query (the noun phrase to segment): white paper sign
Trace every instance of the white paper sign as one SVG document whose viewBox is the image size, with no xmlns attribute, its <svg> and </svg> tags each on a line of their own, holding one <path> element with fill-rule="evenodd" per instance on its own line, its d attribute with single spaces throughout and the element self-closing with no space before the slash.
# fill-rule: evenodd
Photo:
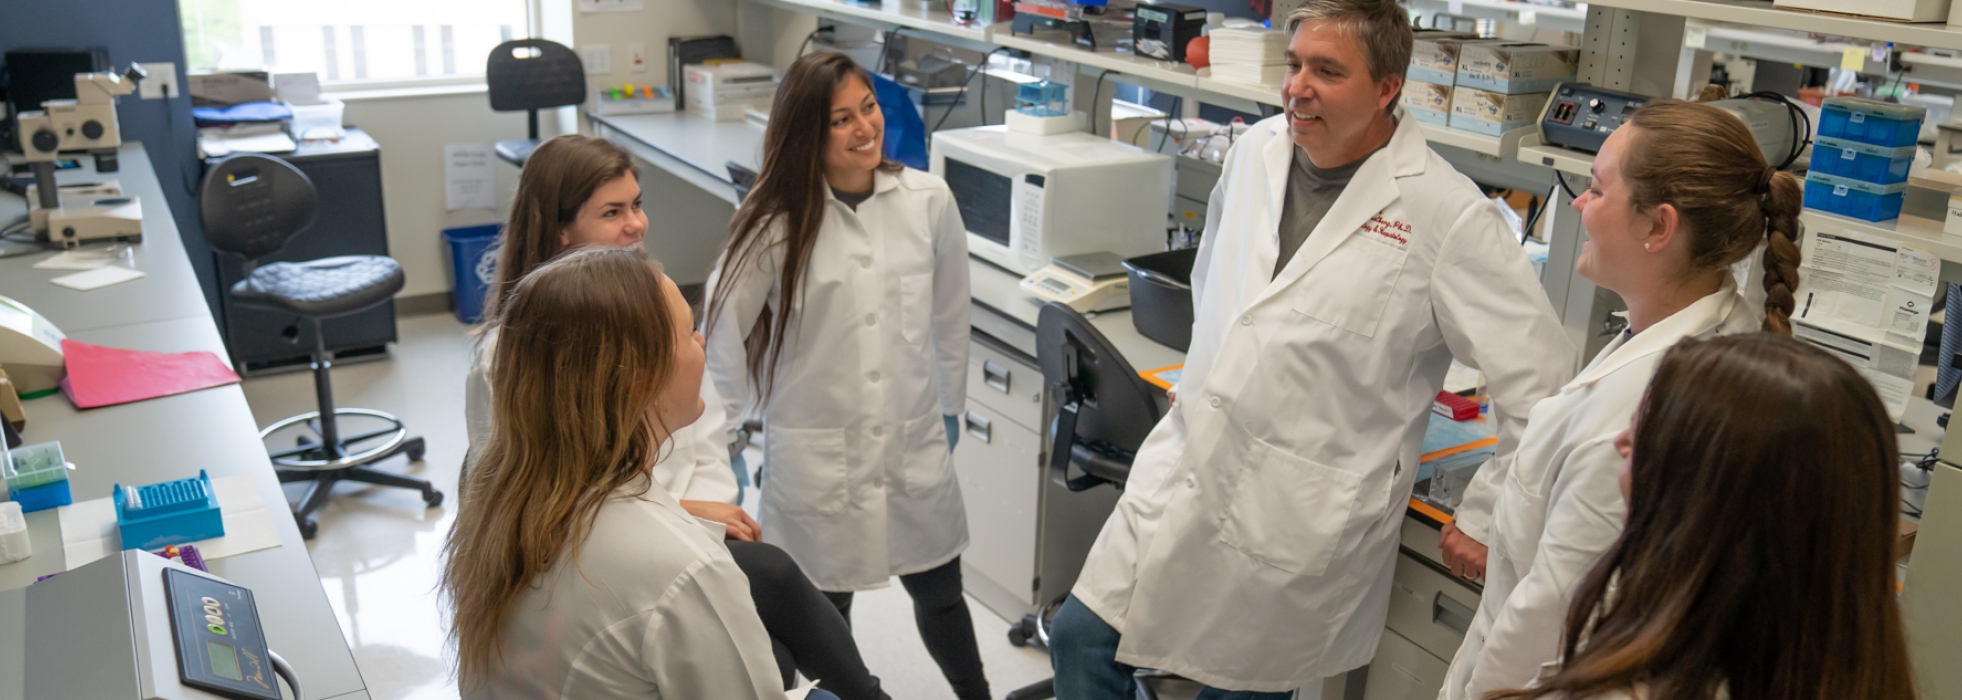
<svg viewBox="0 0 1962 700">
<path fill-rule="evenodd" d="M 1929 252 L 1853 231 L 1821 227 L 1806 231 L 1799 287 L 1795 292 L 1794 335 L 1844 358 L 1872 382 L 1896 420 L 1900 418 L 1911 390 L 1933 297 L 1939 281 L 1940 258 Z"/>
<path fill-rule="evenodd" d="M 492 148 L 482 144 L 448 144 L 445 148 L 446 206 L 450 210 L 481 208 L 495 208 L 496 204 Z"/>
</svg>

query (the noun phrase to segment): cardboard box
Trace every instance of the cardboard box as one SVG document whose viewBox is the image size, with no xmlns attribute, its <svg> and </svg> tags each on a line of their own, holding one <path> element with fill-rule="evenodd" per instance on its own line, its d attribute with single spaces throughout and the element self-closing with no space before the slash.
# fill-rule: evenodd
<svg viewBox="0 0 1962 700">
<path fill-rule="evenodd" d="M 774 70 L 766 66 L 745 62 L 729 62 L 716 64 L 689 65 L 684 70 L 686 87 L 683 92 L 688 111 L 716 121 L 740 121 L 744 119 L 746 108 L 752 105 L 766 105 L 772 102 L 776 90 L 777 78 Z"/>
<path fill-rule="evenodd" d="M 186 90 L 191 96 L 194 106 L 226 106 L 250 102 L 270 101 L 274 97 L 270 73 L 262 71 L 239 72 L 194 74 L 188 75 Z"/>
<path fill-rule="evenodd" d="M 1406 75 L 1406 79 L 1450 86 L 1454 84 L 1462 47 L 1469 43 L 1501 43 L 1496 40 L 1481 40 L 1469 33 L 1446 32 L 1428 33 L 1420 32 L 1414 41 L 1411 59 Z"/>
<path fill-rule="evenodd" d="M 1950 20 L 1951 0 L 1775 0 L 1773 6 L 1779 8 L 1818 11 L 1862 16 L 1909 22 L 1944 22 Z"/>
<path fill-rule="evenodd" d="M 1401 104 L 1415 118 L 1422 122 L 1443 125 L 1448 125 L 1454 88 L 1450 86 L 1410 80 L 1404 82 L 1400 100 Z"/>
<path fill-rule="evenodd" d="M 1573 80 L 1577 71 L 1578 49 L 1537 44 L 1499 43 L 1474 43 L 1462 47 L 1455 84 L 1503 94 L 1546 93 L 1560 83 Z"/>
<path fill-rule="evenodd" d="M 1453 89 L 1449 127 L 1497 136 L 1511 130 L 1536 124 L 1549 98 L 1549 94 L 1537 93 L 1513 95 L 1467 87 L 1461 85 Z"/>
</svg>

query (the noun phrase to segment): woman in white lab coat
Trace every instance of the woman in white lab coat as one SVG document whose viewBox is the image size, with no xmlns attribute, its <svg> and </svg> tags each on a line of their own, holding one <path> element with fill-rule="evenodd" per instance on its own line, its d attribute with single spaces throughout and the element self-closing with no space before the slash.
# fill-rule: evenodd
<svg viewBox="0 0 1962 700">
<path fill-rule="evenodd" d="M 1516 458 L 1498 481 L 1482 480 L 1475 486 L 1494 493 L 1482 602 L 1439 694 L 1445 700 L 1477 699 L 1492 691 L 1523 686 L 1559 654 L 1560 631 L 1577 583 L 1619 536 L 1625 505 L 1616 483 L 1620 462 L 1613 441 L 1629 422 L 1664 353 L 1681 340 L 1764 330 L 1789 334 L 1799 253 L 1795 240 L 1802 191 L 1796 179 L 1769 166 L 1747 128 L 1733 116 L 1707 105 L 1665 101 L 1651 103 L 1610 136 L 1594 162 L 1591 185 L 1574 203 L 1588 235 L 1575 271 L 1621 296 L 1628 306 L 1628 328 L 1557 394 L 1534 406 Z M 1750 294 L 1746 281 L 1761 275 L 1763 294 Z"/>
<path fill-rule="evenodd" d="M 691 424 L 701 413 L 702 342 L 678 289 L 638 249 L 596 248 L 573 251 L 527 275 L 504 296 L 495 322 L 500 331 L 490 388 L 495 425 L 447 542 L 441 586 L 449 606 L 461 688 L 465 698 L 785 699 L 770 639 L 750 600 L 747 582 L 722 543 L 723 528 L 694 518 L 652 479 L 651 470 L 676 426 Z"/>
<path fill-rule="evenodd" d="M 761 511 L 765 540 L 787 551 L 848 616 L 852 591 L 884 587 L 897 574 L 911 595 L 922 638 L 959 698 L 980 700 L 989 694 L 960 580 L 959 556 L 968 542 L 967 523 L 950 453 L 957 434 L 947 426 L 964 405 L 969 293 L 965 230 L 951 193 L 942 180 L 882 158 L 883 119 L 868 75 L 843 54 L 816 52 L 787 68 L 772 107 L 758 180 L 741 205 L 710 285 L 706 325 L 710 372 L 732 418 L 753 405 L 763 420 L 765 439 Z"/>
<path fill-rule="evenodd" d="M 783 551 L 760 541 L 760 526 L 735 504 L 740 493 L 724 432 L 724 407 L 711 382 L 700 382 L 704 413 L 692 423 L 675 427 L 650 475 L 691 516 L 723 526 L 730 555 L 749 580 L 752 599 L 774 645 L 786 688 L 798 671 L 846 700 L 884 700 L 879 680 L 867 670 L 846 623 Z M 502 239 L 497 278 L 486 305 L 492 318 L 514 293 L 522 277 L 569 249 L 582 246 L 639 248 L 648 224 L 640 206 L 641 192 L 630 156 L 618 146 L 601 139 L 566 134 L 543 143 L 528 158 Z M 487 450 L 493 431 L 491 364 L 501 334 L 496 323 L 486 322 L 466 384 L 466 412 L 470 461 Z M 459 482 L 470 483 L 470 464 Z"/>
<path fill-rule="evenodd" d="M 1828 352 L 1781 335 L 1753 334 L 1681 343 L 1665 353 L 1637 417 L 1616 440 L 1620 492 L 1628 503 L 1626 528 L 1597 565 L 1579 575 L 1575 598 L 1555 631 L 1562 663 L 1548 664 L 1533 687 L 1487 696 L 1489 700 L 1721 700 L 1913 700 L 1917 694 L 1896 596 L 1895 547 L 1899 493 L 1895 430 L 1879 397 L 1857 370 Z"/>
</svg>

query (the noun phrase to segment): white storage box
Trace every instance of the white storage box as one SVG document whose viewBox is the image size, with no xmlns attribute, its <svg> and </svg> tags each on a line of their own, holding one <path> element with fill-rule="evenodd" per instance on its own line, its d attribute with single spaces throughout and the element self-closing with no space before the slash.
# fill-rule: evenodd
<svg viewBox="0 0 1962 700">
<path fill-rule="evenodd" d="M 1821 11 L 1910 22 L 1935 22 L 1952 21 L 1950 16 L 1951 0 L 1774 0 L 1774 7 L 1789 9 Z"/>
<path fill-rule="evenodd" d="M 1480 40 L 1474 35 L 1452 32 L 1421 32 L 1414 41 L 1410 64 L 1406 72 L 1406 79 L 1450 86 L 1454 84 L 1460 54 L 1464 44 L 1481 42 L 1498 43 L 1498 40 Z"/>
<path fill-rule="evenodd" d="M 766 66 L 745 62 L 734 62 L 718 64 L 689 65 L 684 70 L 686 104 L 689 111 L 717 121 L 739 121 L 744 119 L 746 107 L 758 104 L 768 104 L 773 100 L 777 82 L 775 71 Z"/>
<path fill-rule="evenodd" d="M 1462 129 L 1496 136 L 1508 131 L 1536 123 L 1549 98 L 1548 94 L 1537 93 L 1512 95 L 1462 86 L 1454 87 L 1449 125 L 1453 129 Z"/>
<path fill-rule="evenodd" d="M 1450 86 L 1412 80 L 1406 80 L 1401 93 L 1401 103 L 1418 121 L 1447 126 L 1453 97 L 1453 88 Z"/>
<path fill-rule="evenodd" d="M 300 140 L 336 140 L 346 135 L 342 125 L 345 104 L 341 100 L 330 98 L 323 98 L 320 102 L 313 104 L 292 104 L 286 105 L 294 112 L 290 127 L 291 135 Z"/>
<path fill-rule="evenodd" d="M 1547 93 L 1560 83 L 1570 81 L 1577 75 L 1578 49 L 1526 43 L 1468 43 L 1461 48 L 1455 84 L 1505 94 Z"/>
</svg>

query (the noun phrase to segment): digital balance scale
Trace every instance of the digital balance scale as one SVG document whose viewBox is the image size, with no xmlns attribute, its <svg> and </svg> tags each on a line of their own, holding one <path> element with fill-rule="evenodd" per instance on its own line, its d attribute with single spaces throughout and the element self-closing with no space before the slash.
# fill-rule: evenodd
<svg viewBox="0 0 1962 700">
<path fill-rule="evenodd" d="M 293 698 L 303 697 L 291 667 L 269 650 L 251 591 L 142 550 L 128 550 L 21 589 L 0 592 L 0 700 L 51 700 L 59 698 L 162 700 L 282 700 L 276 677 L 285 679 Z"/>
<path fill-rule="evenodd" d="M 1058 302 L 1084 313 L 1128 308 L 1131 302 L 1128 271 L 1122 266 L 1123 258 L 1113 253 L 1099 252 L 1052 258 L 1051 263 L 1020 281 L 1020 289 L 1044 302 Z"/>
</svg>

